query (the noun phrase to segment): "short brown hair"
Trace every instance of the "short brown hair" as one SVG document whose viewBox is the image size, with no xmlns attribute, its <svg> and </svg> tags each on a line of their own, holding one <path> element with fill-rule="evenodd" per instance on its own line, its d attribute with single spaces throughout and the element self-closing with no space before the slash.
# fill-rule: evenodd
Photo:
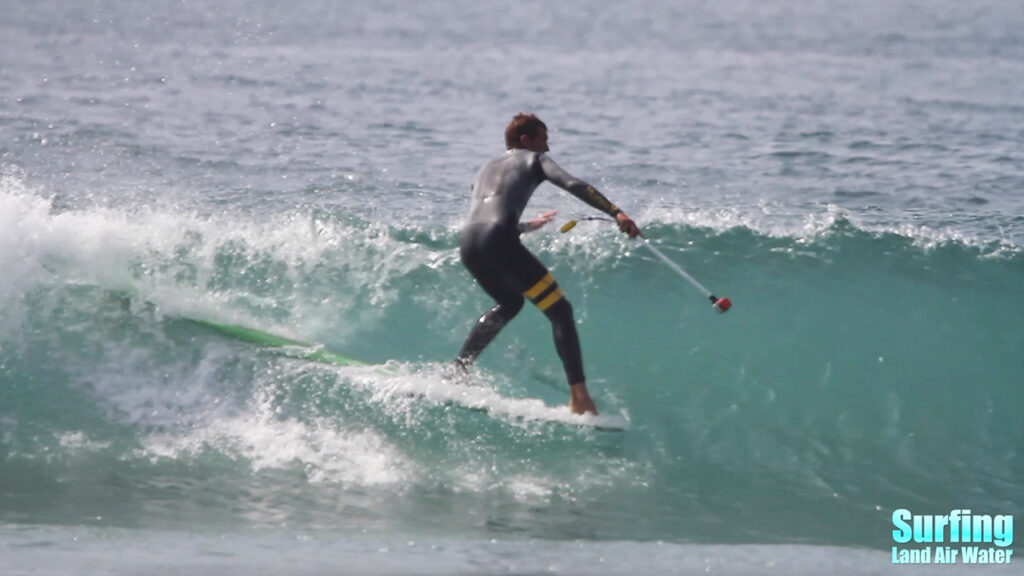
<svg viewBox="0 0 1024 576">
<path fill-rule="evenodd" d="M 505 141 L 507 150 L 520 147 L 520 137 L 524 135 L 531 139 L 537 138 L 540 129 L 547 130 L 546 125 L 538 118 L 534 114 L 518 113 L 510 122 L 505 130 Z"/>
</svg>

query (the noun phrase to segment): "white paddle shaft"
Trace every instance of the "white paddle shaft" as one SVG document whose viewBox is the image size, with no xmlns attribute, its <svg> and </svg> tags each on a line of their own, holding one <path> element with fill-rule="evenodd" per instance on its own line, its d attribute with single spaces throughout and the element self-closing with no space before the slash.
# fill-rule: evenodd
<svg viewBox="0 0 1024 576">
<path fill-rule="evenodd" d="M 644 245 L 648 248 L 660 259 L 668 266 L 702 292 L 707 297 L 712 297 L 712 293 L 684 270 L 667 257 L 659 250 L 654 246 L 650 242 L 647 238 L 641 238 Z"/>
</svg>

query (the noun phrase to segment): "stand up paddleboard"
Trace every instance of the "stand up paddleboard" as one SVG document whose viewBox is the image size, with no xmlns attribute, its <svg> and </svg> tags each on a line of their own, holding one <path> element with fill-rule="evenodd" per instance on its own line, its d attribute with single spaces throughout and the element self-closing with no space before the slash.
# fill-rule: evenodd
<svg viewBox="0 0 1024 576">
<path fill-rule="evenodd" d="M 425 388 L 412 385 L 399 385 L 397 391 L 410 396 L 419 396 L 435 402 L 487 413 L 492 416 L 527 422 L 533 421 L 550 422 L 605 431 L 624 431 L 630 428 L 629 422 L 620 416 L 603 414 L 573 414 L 564 406 L 549 406 L 540 399 L 504 397 L 489 387 L 452 384 L 441 387 L 429 386 Z M 321 346 L 239 325 L 218 323 L 206 320 L 182 317 L 182 319 L 232 338 L 270 348 L 281 349 L 287 356 L 329 365 L 347 367 L 367 367 L 388 372 L 384 365 L 374 365 L 326 350 Z"/>
</svg>

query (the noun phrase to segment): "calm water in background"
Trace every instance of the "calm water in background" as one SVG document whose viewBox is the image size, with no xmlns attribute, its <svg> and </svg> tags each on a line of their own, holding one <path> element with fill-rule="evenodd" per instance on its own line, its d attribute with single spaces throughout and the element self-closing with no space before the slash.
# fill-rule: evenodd
<svg viewBox="0 0 1024 576">
<path fill-rule="evenodd" d="M 9 573 L 141 574 L 764 573 L 930 573 L 929 567 L 892 567 L 892 509 L 942 515 L 953 509 L 1020 516 L 1024 504 L 1022 233 L 1024 229 L 1024 5 L 1016 2 L 869 2 L 586 3 L 248 2 L 0 2 L 0 410 L 0 553 Z M 630 212 L 663 251 L 736 307 L 716 316 L 697 292 L 604 223 L 583 223 L 564 236 L 553 227 L 523 238 L 554 271 L 576 309 L 592 392 L 601 410 L 630 419 L 628 433 L 607 434 L 481 413 L 403 394 L 452 391 L 442 369 L 488 301 L 457 262 L 458 229 L 476 168 L 502 149 L 502 129 L 520 110 L 536 111 L 551 128 L 552 157 Z M 496 391 L 493 410 L 534 397 L 556 405 L 568 399 L 543 317 L 526 309 L 481 360 L 478 378 Z M 186 319 L 239 323 L 307 341 L 371 362 L 393 361 L 388 372 L 314 365 L 225 338 Z M 592 213 L 572 197 L 547 185 L 535 194 L 529 213 L 558 209 L 560 221 Z"/>
</svg>

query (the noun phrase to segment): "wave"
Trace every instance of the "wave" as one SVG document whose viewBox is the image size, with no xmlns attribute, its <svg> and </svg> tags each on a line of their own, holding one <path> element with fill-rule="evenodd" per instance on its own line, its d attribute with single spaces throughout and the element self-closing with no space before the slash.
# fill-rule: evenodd
<svg viewBox="0 0 1024 576">
<path fill-rule="evenodd" d="M 735 308 L 722 316 L 670 270 L 602 223 L 581 224 L 569 234 L 539 233 L 523 238 L 551 267 L 576 310 L 592 392 L 603 412 L 629 414 L 633 428 L 623 436 L 573 429 L 516 416 L 494 417 L 402 393 L 444 388 L 443 370 L 478 314 L 491 305 L 458 264 L 455 225 L 385 226 L 310 209 L 268 218 L 97 208 L 61 211 L 8 177 L 0 194 L 0 285 L 6 297 L 0 307 L 0 392 L 0 478 L 6 486 L 42 482 L 47 497 L 61 499 L 60 479 L 73 471 L 99 477 L 112 468 L 126 480 L 121 500 L 74 498 L 50 521 L 80 522 L 105 501 L 125 525 L 148 507 L 168 526 L 192 514 L 272 525 L 284 518 L 319 527 L 351 514 L 355 523 L 397 517 L 421 520 L 434 501 L 453 511 L 437 515 L 438 528 L 457 530 L 487 516 L 495 527 L 543 537 L 568 534 L 573 502 L 588 501 L 595 538 L 722 542 L 802 542 L 885 546 L 890 535 L 867 530 L 897 507 L 949 510 L 950 505 L 1000 512 L 1020 506 L 1024 435 L 1020 420 L 1024 302 L 1015 297 L 1024 278 L 1020 252 L 1010 245 L 969 243 L 953 235 L 932 238 L 918 230 L 871 230 L 833 212 L 810 219 L 800 233 L 775 234 L 720 217 L 663 211 L 645 229 L 659 248 L 720 296 L 731 297 Z M 568 398 L 543 317 L 525 309 L 481 359 L 476 377 L 504 398 L 537 398 L 554 407 Z M 372 362 L 398 361 L 399 380 L 364 369 L 318 366 L 240 342 L 180 319 L 187 317 L 252 326 Z M 623 529 L 624 502 L 664 511 Z M 234 502 L 256 495 L 266 506 L 239 512 Z M 840 533 L 824 529 L 838 513 L 849 519 Z M 743 530 L 722 526 L 722 514 L 736 518 Z"/>
</svg>

